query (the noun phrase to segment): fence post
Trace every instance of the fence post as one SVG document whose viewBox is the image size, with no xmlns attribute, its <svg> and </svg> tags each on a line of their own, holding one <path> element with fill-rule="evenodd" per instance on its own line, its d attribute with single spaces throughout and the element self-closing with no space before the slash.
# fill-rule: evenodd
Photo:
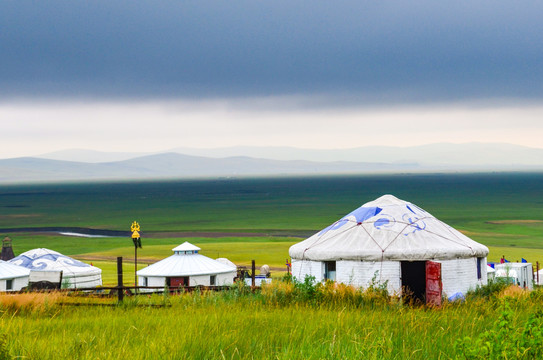
<svg viewBox="0 0 543 360">
<path fill-rule="evenodd" d="M 123 274 L 122 261 L 122 257 L 117 257 L 117 265 L 118 285 L 118 292 L 117 290 L 118 296 L 118 301 L 122 302 L 123 300 L 123 294 L 124 290 L 123 283 Z"/>
<path fill-rule="evenodd" d="M 251 281 L 252 287 L 254 290 L 255 286 L 255 260 L 252 260 L 252 268 Z"/>
</svg>

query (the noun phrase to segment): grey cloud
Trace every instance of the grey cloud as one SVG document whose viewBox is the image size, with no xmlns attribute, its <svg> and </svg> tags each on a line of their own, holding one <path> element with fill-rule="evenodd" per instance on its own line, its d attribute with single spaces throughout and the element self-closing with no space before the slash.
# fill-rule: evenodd
<svg viewBox="0 0 543 360">
<path fill-rule="evenodd" d="M 427 101 L 501 97 L 531 99 L 540 99 L 543 95 L 543 42 L 539 41 L 543 30 L 543 4 L 535 2 L 457 1 L 368 2 L 360 1 L 319 1 L 303 2 L 281 1 L 53 1 L 44 2 L 8 1 L 0 2 L 0 79 L 0 96 L 5 97 L 42 97 L 46 96 L 95 97 L 214 97 L 303 94 L 348 94 L 357 101 Z"/>
</svg>

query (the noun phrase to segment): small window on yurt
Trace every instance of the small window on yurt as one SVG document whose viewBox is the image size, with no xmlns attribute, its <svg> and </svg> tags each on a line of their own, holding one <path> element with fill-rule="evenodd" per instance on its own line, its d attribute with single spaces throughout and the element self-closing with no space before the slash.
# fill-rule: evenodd
<svg viewBox="0 0 543 360">
<path fill-rule="evenodd" d="M 477 279 L 481 279 L 482 277 L 482 259 L 484 258 L 478 257 L 477 260 Z"/>
<path fill-rule="evenodd" d="M 216 284 L 216 275 L 211 275 L 210 278 L 210 286 L 215 286 Z"/>
<path fill-rule="evenodd" d="M 327 261 L 325 262 L 324 263 L 324 279 L 326 280 L 330 280 L 335 281 L 336 279 L 336 262 L 334 261 Z"/>
<path fill-rule="evenodd" d="M 7 279 L 6 282 L 6 290 L 12 290 L 13 288 L 13 279 Z"/>
</svg>

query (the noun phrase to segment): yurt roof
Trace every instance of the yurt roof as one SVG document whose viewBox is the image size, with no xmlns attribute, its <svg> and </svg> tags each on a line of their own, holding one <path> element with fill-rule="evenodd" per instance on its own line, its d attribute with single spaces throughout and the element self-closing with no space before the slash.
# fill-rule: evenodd
<svg viewBox="0 0 543 360">
<path fill-rule="evenodd" d="M 202 250 L 198 247 L 188 242 L 185 242 L 171 250 L 175 251 L 198 251 Z"/>
<path fill-rule="evenodd" d="M 391 195 L 384 195 L 376 200 L 366 203 L 326 228 L 307 239 L 292 246 L 289 250 L 289 255 L 294 259 L 300 259 L 320 261 L 349 260 L 380 261 L 391 261 L 442 260 L 473 257 L 486 257 L 489 251 L 487 247 L 478 243 L 446 224 L 412 203 L 401 200 Z"/>
<path fill-rule="evenodd" d="M 224 258 L 217 258 L 215 260 L 225 265 L 230 266 L 236 269 L 237 271 L 237 267 L 236 264 L 229 260 L 230 259 Z"/>
<path fill-rule="evenodd" d="M 28 277 L 30 272 L 30 270 L 24 267 L 19 266 L 5 261 L 0 260 L 0 279 L 10 279 L 24 277 Z"/>
<path fill-rule="evenodd" d="M 64 255 L 55 251 L 43 248 L 38 248 L 23 253 L 9 261 L 12 264 L 19 265 L 31 270 L 50 271 L 63 271 L 63 276 L 74 276 L 96 274 L 101 274 L 101 269 Z"/>
<path fill-rule="evenodd" d="M 171 256 L 138 271 L 137 276 L 157 276 L 162 277 L 185 276 L 206 275 L 210 275 L 223 273 L 236 272 L 236 266 L 227 265 L 197 253 L 187 254 L 177 253 Z M 177 251 L 184 251 L 191 250 L 188 245 L 190 245 L 199 250 L 200 249 L 189 243 L 184 243 L 185 247 L 180 250 L 178 246 L 172 250 Z"/>
</svg>

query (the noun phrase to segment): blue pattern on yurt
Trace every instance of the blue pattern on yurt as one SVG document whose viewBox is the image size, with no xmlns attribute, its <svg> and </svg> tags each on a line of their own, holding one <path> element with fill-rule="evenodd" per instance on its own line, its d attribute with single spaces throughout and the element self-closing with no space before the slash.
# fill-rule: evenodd
<svg viewBox="0 0 543 360">
<path fill-rule="evenodd" d="M 391 220 L 390 220 L 386 218 L 380 218 L 374 222 L 374 226 L 375 228 L 380 230 L 381 229 L 384 227 L 386 227 L 391 224 Z"/>
<path fill-rule="evenodd" d="M 425 230 L 426 228 L 426 224 L 421 218 L 417 216 L 413 216 L 409 213 L 405 213 L 402 218 L 403 220 L 409 224 L 409 226 L 403 234 L 405 236 L 407 236 L 414 233 L 418 231 Z M 412 214 L 417 215 L 419 215 L 408 205 L 406 205 L 406 207 Z M 420 210 L 418 207 L 416 208 Z"/>
<path fill-rule="evenodd" d="M 10 263 L 24 267 L 33 270 L 43 270 L 47 268 L 47 266 L 53 263 L 57 263 L 68 266 L 85 267 L 90 267 L 91 265 L 82 262 L 69 257 L 63 255 L 51 254 L 46 254 L 32 258 L 24 255 L 20 255 L 10 260 Z"/>
<path fill-rule="evenodd" d="M 322 230 L 319 234 L 319 236 L 331 230 L 335 230 L 342 227 L 348 222 L 350 217 L 354 217 L 357 223 L 362 223 L 362 222 L 371 218 L 379 214 L 383 210 L 378 207 L 360 207 L 345 216 L 339 220 L 335 223 Z"/>
<path fill-rule="evenodd" d="M 352 217 L 354 217 L 357 223 L 361 223 L 378 215 L 382 216 L 373 222 L 373 226 L 379 230 L 392 226 L 396 223 L 396 219 L 390 215 L 383 213 L 383 209 L 379 207 L 360 207 L 345 216 L 333 224 L 320 231 L 318 235 L 322 235 L 331 230 L 335 230 L 340 228 L 350 221 L 353 222 Z M 426 224 L 422 219 L 426 216 L 419 213 L 425 213 L 425 211 L 412 204 L 406 205 L 405 204 L 407 212 L 402 215 L 402 220 L 408 224 L 408 226 L 403 233 L 404 237 L 416 232 L 421 231 L 426 229 Z"/>
</svg>

